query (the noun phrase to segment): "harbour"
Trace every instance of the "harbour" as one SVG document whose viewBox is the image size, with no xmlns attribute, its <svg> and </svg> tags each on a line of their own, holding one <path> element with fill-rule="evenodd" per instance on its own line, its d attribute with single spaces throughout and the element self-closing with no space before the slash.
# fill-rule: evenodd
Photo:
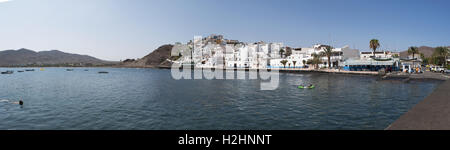
<svg viewBox="0 0 450 150">
<path fill-rule="evenodd" d="M 395 80 L 379 80 L 377 76 L 321 73 L 280 73 L 279 87 L 272 91 L 263 91 L 259 90 L 260 80 L 174 80 L 170 75 L 170 70 L 164 69 L 118 68 L 89 68 L 89 72 L 81 68 L 68 72 L 63 68 L 45 68 L 45 71 L 38 71 L 31 73 L 0 76 L 3 82 L 0 87 L 2 99 L 14 100 L 23 99 L 25 103 L 22 108 L 8 103 L 0 103 L 0 112 L 5 115 L 0 116 L 0 129 L 158 129 L 261 129 L 265 130 L 274 129 L 289 129 L 296 130 L 319 129 L 384 129 L 415 105 L 429 95 L 443 81 L 435 80 L 425 81 L 413 80 L 407 83 Z M 314 84 L 316 88 L 308 90 L 297 89 L 297 85 Z M 108 74 L 98 75 L 98 71 L 108 71 Z"/>
<path fill-rule="evenodd" d="M 385 130 L 450 130 L 450 122 L 448 119 L 450 116 L 448 116 L 450 113 L 448 109 L 450 105 L 448 102 L 450 94 L 449 93 L 450 85 L 450 81 L 446 81 L 440 85 L 435 91 L 419 103 L 389 126 Z"/>
</svg>

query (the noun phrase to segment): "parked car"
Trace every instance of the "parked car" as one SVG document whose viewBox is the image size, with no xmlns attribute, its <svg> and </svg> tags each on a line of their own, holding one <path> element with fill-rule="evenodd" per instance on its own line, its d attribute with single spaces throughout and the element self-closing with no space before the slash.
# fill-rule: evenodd
<svg viewBox="0 0 450 150">
<path fill-rule="evenodd" d="M 447 68 L 444 72 L 445 74 L 449 74 L 450 72 L 449 68 L 448 70 Z"/>
<path fill-rule="evenodd" d="M 437 66 L 433 66 L 435 67 L 432 67 L 431 71 L 432 69 L 432 72 L 439 72 L 444 73 L 446 69 L 442 67 Z"/>
</svg>

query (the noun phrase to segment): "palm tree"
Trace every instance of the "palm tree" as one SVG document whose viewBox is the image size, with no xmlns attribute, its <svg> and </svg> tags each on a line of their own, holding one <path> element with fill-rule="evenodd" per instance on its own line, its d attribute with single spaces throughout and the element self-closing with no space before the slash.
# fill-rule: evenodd
<svg viewBox="0 0 450 150">
<path fill-rule="evenodd" d="M 306 63 L 311 64 L 312 64 L 316 70 L 318 68 L 318 64 L 322 63 L 320 59 L 321 55 L 314 53 L 312 54 L 313 58 L 314 59 L 308 60 L 308 62 Z"/>
<path fill-rule="evenodd" d="M 324 52 L 320 55 L 326 56 L 328 60 L 328 68 L 331 68 L 331 61 L 332 51 L 332 47 L 330 46 L 325 46 Z"/>
<path fill-rule="evenodd" d="M 425 57 L 426 56 L 422 53 L 418 53 L 420 54 L 420 58 L 422 59 L 422 63 L 424 64 L 428 64 L 429 62 L 429 58 Z"/>
<path fill-rule="evenodd" d="M 295 66 L 297 62 L 298 61 L 293 61 L 294 69 L 295 67 Z"/>
<path fill-rule="evenodd" d="M 284 65 L 284 69 L 286 67 L 286 63 L 289 61 L 286 60 L 281 60 L 280 63 L 282 63 Z"/>
<path fill-rule="evenodd" d="M 377 39 L 372 39 L 370 42 L 370 46 L 369 44 L 370 47 L 373 51 L 373 56 L 375 59 L 375 53 L 377 48 L 380 47 L 379 40 Z"/>
<path fill-rule="evenodd" d="M 447 56 L 450 54 L 450 50 L 446 47 L 437 47 L 435 50 L 433 55 L 435 55 L 435 57 L 439 57 L 437 58 L 441 60 L 440 63 L 444 64 L 445 67 L 447 67 L 446 60 Z"/>
<path fill-rule="evenodd" d="M 281 48 L 279 52 L 280 52 L 280 57 L 282 57 L 284 52 L 286 51 L 282 48 Z"/>
<path fill-rule="evenodd" d="M 409 47 L 408 52 L 408 54 L 412 54 L 413 55 L 413 59 L 415 59 L 415 54 L 419 54 L 419 51 L 417 47 L 411 46 L 413 47 Z"/>
</svg>

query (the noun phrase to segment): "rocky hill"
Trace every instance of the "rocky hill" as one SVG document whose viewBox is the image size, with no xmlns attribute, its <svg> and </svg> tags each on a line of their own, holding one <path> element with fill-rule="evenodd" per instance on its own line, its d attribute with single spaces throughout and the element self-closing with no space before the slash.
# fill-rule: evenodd
<svg viewBox="0 0 450 150">
<path fill-rule="evenodd" d="M 129 60 L 122 62 L 120 66 L 125 67 L 170 67 L 171 63 L 166 59 L 171 59 L 171 51 L 173 47 L 173 45 L 167 44 L 169 45 L 165 45 L 161 46 L 149 54 L 140 59 L 136 60 Z"/>
<path fill-rule="evenodd" d="M 26 49 L 20 49 L 18 50 L 10 50 L 0 51 L 0 66 L 6 67 L 19 66 L 50 66 L 65 65 L 88 66 L 103 65 L 110 64 L 114 64 L 114 62 L 110 62 L 101 60 L 87 55 L 83 55 L 67 53 L 58 50 L 44 51 L 37 52 L 32 50 Z"/>
<path fill-rule="evenodd" d="M 420 46 L 422 47 L 418 47 L 419 51 L 419 53 L 425 54 L 423 55 L 426 57 L 430 57 L 432 56 L 435 49 L 436 48 L 425 46 Z M 405 50 L 405 51 L 400 52 L 400 56 L 401 58 L 405 58 L 409 56 L 408 51 L 409 50 Z M 420 54 L 417 54 L 416 57 L 420 57 Z"/>
</svg>

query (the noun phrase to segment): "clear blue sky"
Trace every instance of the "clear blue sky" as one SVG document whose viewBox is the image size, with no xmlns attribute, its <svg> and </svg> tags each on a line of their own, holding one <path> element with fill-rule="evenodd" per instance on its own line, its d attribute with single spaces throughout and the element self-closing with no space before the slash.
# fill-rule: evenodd
<svg viewBox="0 0 450 150">
<path fill-rule="evenodd" d="M 206 36 L 212 33 L 223 34 L 226 38 L 235 39 L 247 42 L 263 41 L 270 42 L 281 42 L 293 47 L 308 47 L 316 43 L 330 44 L 336 47 L 347 45 L 365 51 L 369 51 L 369 40 L 373 38 L 379 39 L 383 49 L 396 50 L 403 50 L 410 46 L 433 46 L 450 45 L 450 0 L 444 0 L 12 0 L 5 2 L 0 1 L 0 50 L 26 48 L 40 51 L 45 50 L 59 49 L 67 52 L 85 54 L 108 60 L 116 60 L 142 57 L 163 44 L 188 41 L 196 35 Z"/>
</svg>

